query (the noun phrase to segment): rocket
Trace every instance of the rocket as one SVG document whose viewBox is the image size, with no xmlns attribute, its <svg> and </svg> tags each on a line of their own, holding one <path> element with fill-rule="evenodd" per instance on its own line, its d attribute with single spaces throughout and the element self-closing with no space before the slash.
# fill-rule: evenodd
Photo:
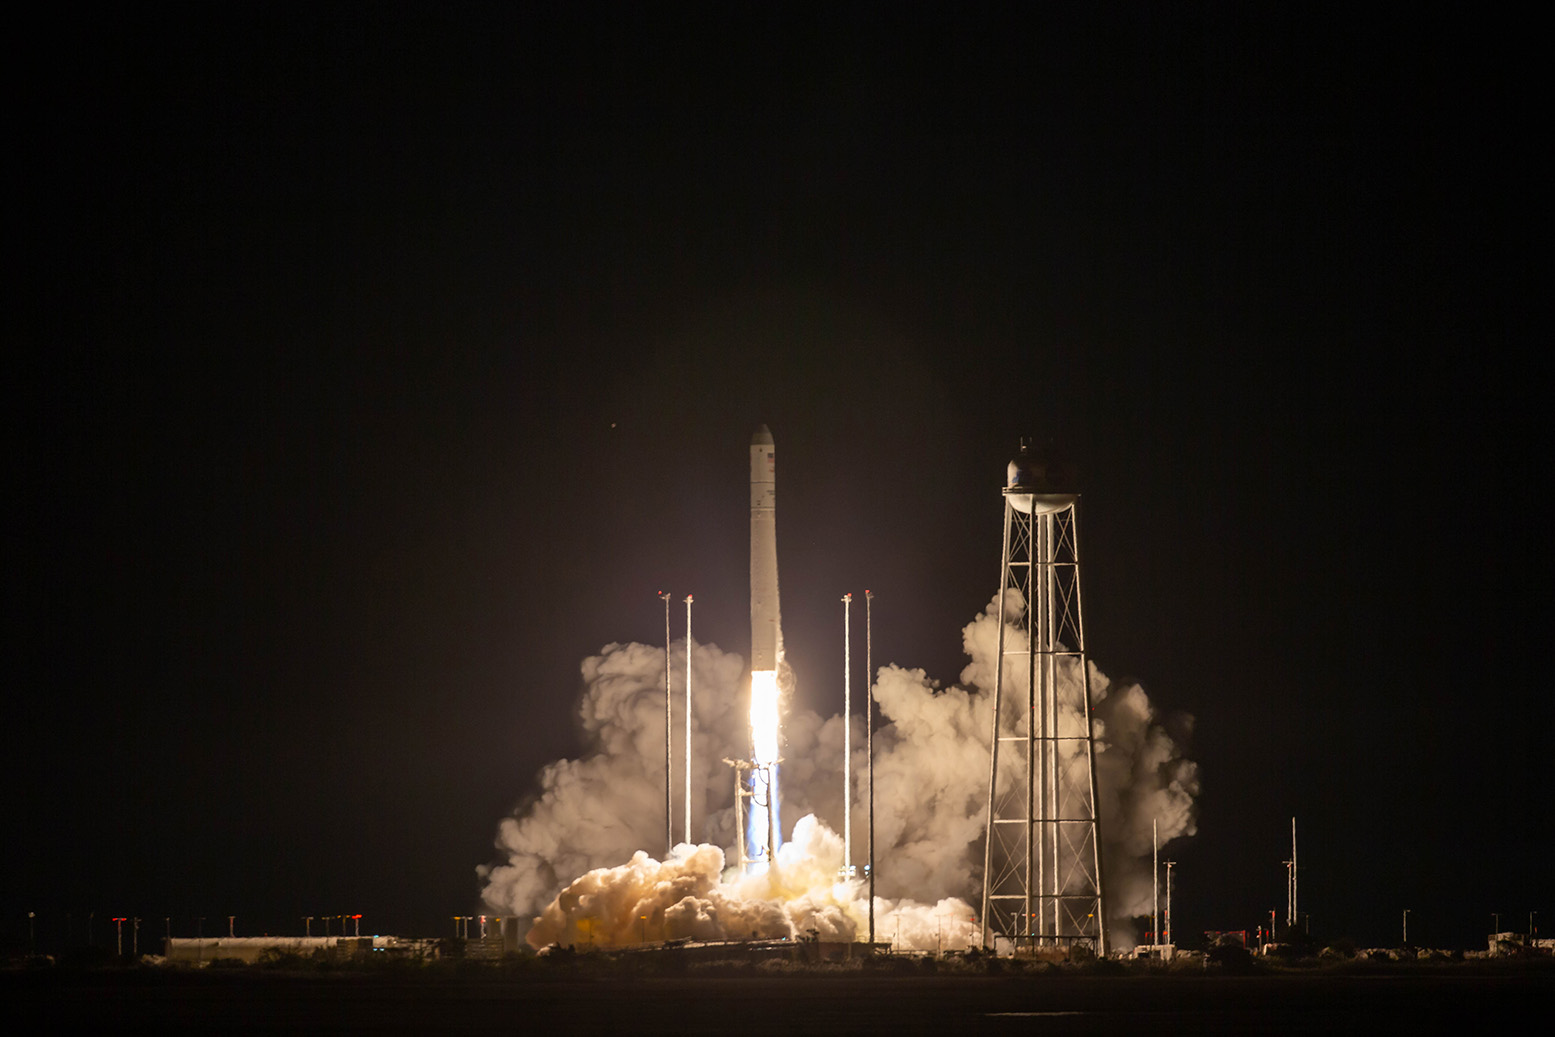
<svg viewBox="0 0 1555 1037">
<path fill-rule="evenodd" d="M 781 637 L 779 621 L 779 597 L 775 526 L 775 449 L 773 435 L 764 423 L 756 431 L 751 440 L 750 503 L 750 603 L 752 636 L 751 671 L 777 671 L 781 655 Z"/>
<path fill-rule="evenodd" d="M 752 741 L 750 803 L 743 858 L 758 870 L 775 867 L 781 840 L 781 802 L 778 773 L 781 738 L 780 673 L 783 652 L 779 609 L 775 522 L 775 446 L 768 426 L 760 425 L 751 440 L 751 536 L 750 581 L 752 633 L 750 723 Z"/>
</svg>

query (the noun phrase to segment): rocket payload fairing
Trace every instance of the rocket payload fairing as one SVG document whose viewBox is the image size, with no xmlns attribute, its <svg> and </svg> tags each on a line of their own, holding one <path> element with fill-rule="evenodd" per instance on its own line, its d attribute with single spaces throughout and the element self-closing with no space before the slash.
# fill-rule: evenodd
<svg viewBox="0 0 1555 1037">
<path fill-rule="evenodd" d="M 753 435 L 750 446 L 751 465 L 750 486 L 751 526 L 750 549 L 750 601 L 752 636 L 751 671 L 774 671 L 778 669 L 782 649 L 779 616 L 779 597 L 775 527 L 775 444 L 770 430 L 763 423 Z"/>
</svg>

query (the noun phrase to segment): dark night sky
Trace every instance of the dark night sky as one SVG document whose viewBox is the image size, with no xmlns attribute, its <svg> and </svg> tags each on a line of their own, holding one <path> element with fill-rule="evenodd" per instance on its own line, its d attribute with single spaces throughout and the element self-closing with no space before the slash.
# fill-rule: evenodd
<svg viewBox="0 0 1555 1037">
<path fill-rule="evenodd" d="M 1105 672 L 1142 681 L 1159 707 L 1198 718 L 1190 754 L 1202 764 L 1200 836 L 1175 846 L 1178 929 L 1247 928 L 1282 901 L 1288 818 L 1302 818 L 1303 904 L 1323 935 L 1394 940 L 1402 907 L 1423 942 L 1477 942 L 1495 912 L 1552 923 L 1548 554 L 1538 505 L 1550 369 L 1542 284 L 1550 222 L 1528 27 L 1421 4 L 1395 19 L 1339 8 L 1254 14 L 1239 4 L 1184 4 L 987 20 L 944 6 L 862 15 L 781 6 L 697 13 L 413 7 L 75 10 L 26 43 L 13 119 L 7 390 L 2 907 L 10 934 L 22 915 L 138 914 L 192 933 L 194 916 L 239 915 L 239 931 L 289 930 L 302 915 L 361 911 L 373 930 L 439 932 L 473 909 L 495 827 L 546 761 L 574 752 L 579 660 L 609 641 L 662 638 L 661 589 L 696 593 L 698 638 L 747 652 L 746 441 L 762 421 L 777 437 L 785 632 L 804 704 L 831 712 L 841 592 L 876 591 L 876 656 L 956 679 L 962 627 L 994 593 L 1003 464 L 1022 433 L 1055 438 L 1083 473 L 1088 640 Z"/>
</svg>

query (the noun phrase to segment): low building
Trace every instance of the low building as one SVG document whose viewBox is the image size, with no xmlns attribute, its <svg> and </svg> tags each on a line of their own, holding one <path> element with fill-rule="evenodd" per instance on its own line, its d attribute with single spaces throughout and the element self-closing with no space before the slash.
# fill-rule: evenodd
<svg viewBox="0 0 1555 1037">
<path fill-rule="evenodd" d="M 482 917 L 484 935 L 469 939 L 465 944 L 463 953 L 466 958 L 481 960 L 496 960 L 512 954 L 526 953 L 529 949 L 523 941 L 529 927 L 527 922 L 515 917 L 498 917 L 487 919 Z"/>
<path fill-rule="evenodd" d="M 1176 955 L 1176 948 L 1174 944 L 1140 944 L 1135 947 L 1132 955 L 1133 959 L 1153 959 L 1163 961 L 1172 961 Z"/>
<path fill-rule="evenodd" d="M 1529 938 L 1528 934 L 1517 932 L 1502 932 L 1489 935 L 1487 952 L 1492 956 L 1524 955 L 1529 953 L 1547 955 L 1555 953 L 1555 939 L 1545 938 Z"/>
<path fill-rule="evenodd" d="M 218 959 L 256 963 L 269 952 L 274 956 L 297 955 L 306 958 L 322 957 L 331 960 L 352 960 L 375 954 L 415 955 L 435 953 L 435 942 L 389 936 L 291 936 L 281 937 L 250 937 L 172 938 L 165 941 L 165 959 L 169 964 L 202 965 Z"/>
</svg>

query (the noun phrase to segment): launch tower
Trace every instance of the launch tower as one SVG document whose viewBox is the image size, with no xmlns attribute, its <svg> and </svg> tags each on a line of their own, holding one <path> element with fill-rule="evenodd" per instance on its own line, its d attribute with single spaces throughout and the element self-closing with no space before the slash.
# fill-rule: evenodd
<svg viewBox="0 0 1555 1037">
<path fill-rule="evenodd" d="M 1106 947 L 1091 695 L 1082 620 L 1075 486 L 1048 454 L 1029 451 L 1026 445 L 1009 465 L 1005 501 L 997 657 L 994 695 L 982 913 L 984 948 L 1026 954 L 1042 949 L 1068 951 L 1081 944 L 1104 956 Z"/>
</svg>

